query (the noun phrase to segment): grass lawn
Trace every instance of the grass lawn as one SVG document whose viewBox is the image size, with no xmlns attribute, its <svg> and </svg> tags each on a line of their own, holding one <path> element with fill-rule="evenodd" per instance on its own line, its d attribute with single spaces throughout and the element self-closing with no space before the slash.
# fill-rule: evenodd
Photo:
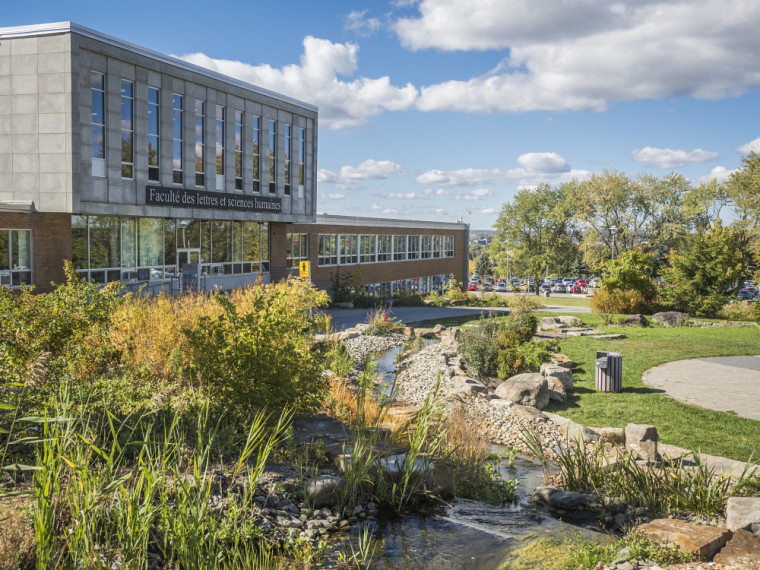
<svg viewBox="0 0 760 570">
<path fill-rule="evenodd" d="M 570 298 L 560 297 L 552 297 L 547 298 L 539 297 L 539 302 L 546 307 L 553 306 L 576 307 L 591 307 L 591 299 L 583 296 Z"/>
<path fill-rule="evenodd" d="M 612 340 L 577 337 L 560 341 L 561 350 L 575 362 L 574 370 L 575 388 L 562 405 L 552 403 L 546 410 L 565 416 L 587 426 L 602 427 L 624 427 L 629 423 L 651 424 L 657 427 L 662 442 L 709 454 L 745 461 L 751 457 L 755 461 L 760 460 L 760 422 L 679 402 L 645 387 L 641 379 L 647 369 L 667 362 L 693 358 L 760 354 L 760 331 L 754 327 L 666 328 L 611 327 L 607 331 L 625 333 L 626 339 Z M 595 354 L 597 350 L 615 351 L 623 354 L 623 391 L 619 393 L 599 393 L 594 388 Z M 573 313 L 589 326 L 602 327 L 601 315 L 589 313 Z M 438 321 L 450 327 L 477 321 L 479 316 L 443 319 Z M 537 313 L 536 317 L 555 316 L 563 313 Z"/>
</svg>

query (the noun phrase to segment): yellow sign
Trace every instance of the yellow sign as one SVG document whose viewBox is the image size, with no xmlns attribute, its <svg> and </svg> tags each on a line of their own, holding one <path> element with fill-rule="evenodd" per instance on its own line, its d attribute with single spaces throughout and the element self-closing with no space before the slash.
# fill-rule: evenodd
<svg viewBox="0 0 760 570">
<path fill-rule="evenodd" d="M 310 278 L 310 262 L 308 261 L 301 261 L 299 265 L 299 277 L 304 278 Z"/>
</svg>

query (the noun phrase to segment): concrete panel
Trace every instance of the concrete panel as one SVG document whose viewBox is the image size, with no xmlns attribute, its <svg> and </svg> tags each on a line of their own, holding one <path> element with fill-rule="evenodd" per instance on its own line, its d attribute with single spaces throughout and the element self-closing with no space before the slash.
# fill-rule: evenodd
<svg viewBox="0 0 760 570">
<path fill-rule="evenodd" d="M 40 54 L 37 59 L 38 73 L 42 74 L 66 71 L 70 71 L 71 61 L 67 53 L 63 52 L 59 53 L 54 53 Z"/>
<path fill-rule="evenodd" d="M 13 114 L 30 114 L 39 112 L 38 101 L 38 97 L 35 93 L 30 95 L 14 95 L 11 100 Z"/>
<path fill-rule="evenodd" d="M 67 212 L 69 211 L 67 195 L 63 192 L 39 193 L 39 201 L 38 208 L 44 212 Z"/>
<path fill-rule="evenodd" d="M 40 173 L 40 192 L 43 193 L 64 192 L 66 185 L 67 175 L 62 173 L 44 173 Z"/>
<path fill-rule="evenodd" d="M 70 36 L 65 34 L 60 34 L 62 35 L 48 36 L 38 38 L 38 43 L 37 52 L 41 54 L 46 53 L 65 52 L 70 50 L 71 46 Z"/>
<path fill-rule="evenodd" d="M 0 76 L 0 95 L 11 95 L 11 79 L 9 75 L 7 76 Z"/>
<path fill-rule="evenodd" d="M 6 41 L 4 42 L 0 42 L 0 57 L 6 56 L 10 56 L 11 55 L 11 51 L 10 47 L 12 42 L 10 41 Z"/>
<path fill-rule="evenodd" d="M 35 173 L 39 171 L 39 156 L 35 153 L 26 153 L 22 154 L 13 154 L 13 161 L 12 165 L 14 173 Z"/>
<path fill-rule="evenodd" d="M 12 137 L 13 140 L 12 145 L 12 152 L 17 153 L 37 153 L 39 148 L 39 136 L 36 134 L 29 133 L 31 134 L 19 134 Z M 0 152 L 3 152 L 2 147 L 0 144 Z"/>
<path fill-rule="evenodd" d="M 11 76 L 11 94 L 35 94 L 38 92 L 37 75 L 14 75 Z"/>
<path fill-rule="evenodd" d="M 65 113 L 69 111 L 71 107 L 71 93 L 57 93 L 53 94 L 39 94 L 39 111 L 43 113 Z"/>
<path fill-rule="evenodd" d="M 11 75 L 34 75 L 38 73 L 38 56 L 34 54 L 32 55 L 22 55 L 14 56 L 11 61 Z"/>
<path fill-rule="evenodd" d="M 0 56 L 0 75 L 9 75 L 11 67 L 10 63 L 11 59 L 9 56 Z"/>
<path fill-rule="evenodd" d="M 31 198 L 25 198 L 25 196 L 38 193 L 39 185 L 39 175 L 36 173 L 18 173 L 14 172 L 12 185 L 14 193 L 17 197 L 16 199 L 33 199 Z"/>
<path fill-rule="evenodd" d="M 10 155 L 13 151 L 14 138 L 10 135 L 4 134 L 0 134 L 0 154 L 6 154 Z"/>
<path fill-rule="evenodd" d="M 8 115 L 0 116 L 0 135 L 5 134 L 10 134 L 13 132 L 12 125 L 12 117 Z"/>
<path fill-rule="evenodd" d="M 0 153 L 0 173 L 11 175 L 12 173 L 12 154 L 8 153 Z"/>
<path fill-rule="evenodd" d="M 67 132 L 66 126 L 66 115 L 61 113 L 47 113 L 39 115 L 39 134 L 48 133 L 63 133 Z"/>
<path fill-rule="evenodd" d="M 0 174 L 0 201 L 13 201 L 13 193 L 9 191 L 4 191 L 1 189 L 10 188 L 11 180 L 11 175 Z"/>
<path fill-rule="evenodd" d="M 36 133 L 38 132 L 38 115 L 34 114 L 28 114 L 24 115 L 14 115 L 11 117 L 13 134 Z"/>
<path fill-rule="evenodd" d="M 60 153 L 47 153 L 39 155 L 39 171 L 42 173 L 63 173 L 69 171 L 70 159 L 67 155 Z"/>
<path fill-rule="evenodd" d="M 135 66 L 119 60 L 112 59 L 108 59 L 108 74 L 115 75 L 120 79 L 125 79 L 134 81 L 135 77 Z"/>
<path fill-rule="evenodd" d="M 9 95 L 0 95 L 0 116 L 7 115 L 11 115 L 12 103 L 12 97 Z"/>
<path fill-rule="evenodd" d="M 66 134 L 57 133 L 59 134 L 47 134 L 39 139 L 39 153 L 62 153 L 66 152 L 66 146 L 67 138 Z"/>
<path fill-rule="evenodd" d="M 71 91 L 67 74 L 63 73 L 51 73 L 40 75 L 39 78 L 38 85 L 39 93 L 63 93 Z"/>
<path fill-rule="evenodd" d="M 11 54 L 15 56 L 17 55 L 34 54 L 38 53 L 38 38 L 34 37 L 28 38 L 19 38 L 11 40 L 10 41 Z"/>
</svg>

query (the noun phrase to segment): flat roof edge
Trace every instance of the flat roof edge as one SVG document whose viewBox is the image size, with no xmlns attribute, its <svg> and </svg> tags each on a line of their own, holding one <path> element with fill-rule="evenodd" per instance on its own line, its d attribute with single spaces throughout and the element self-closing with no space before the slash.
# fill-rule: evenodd
<svg viewBox="0 0 760 570">
<path fill-rule="evenodd" d="M 0 28 L 0 39 L 9 39 L 67 33 L 74 33 L 165 63 L 217 80 L 287 103 L 292 104 L 318 113 L 317 106 L 240 80 L 179 59 L 100 32 L 72 22 L 57 22 L 51 23 Z"/>
<path fill-rule="evenodd" d="M 468 224 L 453 222 L 442 222 L 419 220 L 413 220 L 382 218 L 350 216 L 345 216 L 322 213 L 316 214 L 316 224 L 321 225 L 371 226 L 400 227 L 409 227 L 427 229 L 439 229 L 462 230 L 468 229 Z"/>
</svg>

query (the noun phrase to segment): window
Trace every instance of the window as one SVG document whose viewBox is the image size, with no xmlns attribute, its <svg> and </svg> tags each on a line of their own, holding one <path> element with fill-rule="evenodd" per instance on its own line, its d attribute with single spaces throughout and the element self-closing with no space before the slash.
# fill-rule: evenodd
<svg viewBox="0 0 760 570">
<path fill-rule="evenodd" d="M 454 247 L 455 241 L 455 237 L 452 235 L 447 235 L 444 239 L 444 251 L 445 257 L 454 257 L 455 253 L 455 249 Z"/>
<path fill-rule="evenodd" d="M 0 286 L 9 287 L 15 287 L 32 284 L 31 239 L 31 230 L 5 229 L 0 229 Z"/>
<path fill-rule="evenodd" d="M 276 153 L 277 133 L 276 129 L 277 125 L 276 121 L 270 119 L 269 124 L 269 194 L 276 194 Z"/>
<path fill-rule="evenodd" d="M 337 265 L 338 261 L 337 242 L 337 234 L 319 234 L 318 262 L 318 266 Z"/>
<path fill-rule="evenodd" d="M 287 263 L 288 267 L 297 267 L 300 261 L 308 261 L 308 234 L 287 234 Z"/>
<path fill-rule="evenodd" d="M 358 235 L 341 235 L 340 260 L 340 264 L 356 264 L 358 261 Z"/>
<path fill-rule="evenodd" d="M 305 129 L 299 127 L 299 145 L 298 149 L 299 154 L 298 159 L 298 183 L 299 187 L 303 187 L 305 183 Z"/>
<path fill-rule="evenodd" d="M 92 176 L 105 177 L 105 76 L 101 73 L 90 71 L 91 91 L 91 122 L 92 140 L 91 144 L 92 164 Z"/>
<path fill-rule="evenodd" d="M 291 189 L 291 181 L 290 168 L 291 164 L 290 160 L 291 144 L 291 125 L 287 124 L 284 127 L 284 195 L 290 195 Z"/>
<path fill-rule="evenodd" d="M 375 235 L 360 235 L 359 260 L 360 263 L 374 263 L 376 260 L 376 244 L 377 240 Z"/>
<path fill-rule="evenodd" d="M 443 256 L 443 236 L 438 235 L 433 237 L 433 258 L 439 258 Z"/>
<path fill-rule="evenodd" d="M 430 258 L 432 254 L 432 236 L 426 235 L 421 236 L 421 258 L 426 259 Z"/>
<path fill-rule="evenodd" d="M 133 179 L 133 140 L 134 136 L 133 125 L 134 112 L 133 83 L 122 79 L 121 84 L 121 114 L 122 164 L 121 168 L 122 174 L 122 178 L 129 179 Z"/>
<path fill-rule="evenodd" d="M 205 102 L 197 99 L 195 102 L 195 173 L 195 182 L 196 186 L 205 186 L 205 167 L 204 163 L 205 137 Z"/>
<path fill-rule="evenodd" d="M 377 261 L 380 262 L 391 261 L 392 241 L 392 236 L 388 235 L 377 235 Z"/>
<path fill-rule="evenodd" d="M 253 143 L 252 147 L 253 163 L 253 192 L 260 192 L 260 167 L 261 163 L 260 148 L 261 124 L 261 118 L 255 115 L 252 120 L 252 125 Z"/>
<path fill-rule="evenodd" d="M 406 260 L 406 235 L 397 235 L 393 237 L 393 259 L 397 261 L 401 261 Z"/>
<path fill-rule="evenodd" d="M 225 188 L 224 173 L 224 148 L 225 126 L 225 107 L 216 105 L 216 190 L 222 190 Z"/>
<path fill-rule="evenodd" d="M 243 113 L 240 111 L 235 111 L 235 190 L 243 191 L 242 164 L 243 160 L 242 153 L 243 131 Z"/>
<path fill-rule="evenodd" d="M 159 90 L 148 86 L 148 179 L 151 181 L 159 181 L 160 177 L 159 162 L 159 146 L 160 128 L 159 105 L 160 97 Z"/>
<path fill-rule="evenodd" d="M 416 235 L 409 235 L 408 238 L 408 260 L 414 260 L 419 259 L 420 251 L 420 236 Z"/>
<path fill-rule="evenodd" d="M 173 94 L 172 99 L 172 158 L 173 184 L 183 184 L 183 95 Z"/>
</svg>

